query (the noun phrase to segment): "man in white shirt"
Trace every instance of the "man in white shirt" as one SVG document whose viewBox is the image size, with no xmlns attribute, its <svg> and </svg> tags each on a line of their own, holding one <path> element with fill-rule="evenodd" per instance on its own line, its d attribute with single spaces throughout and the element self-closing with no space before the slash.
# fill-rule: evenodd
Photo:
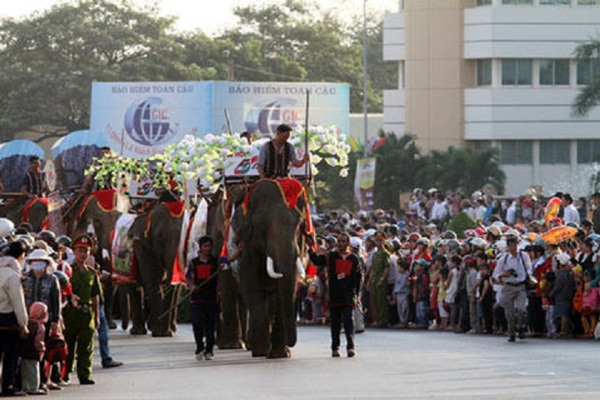
<svg viewBox="0 0 600 400">
<path fill-rule="evenodd" d="M 525 339 L 525 333 L 527 294 L 526 288 L 527 272 L 531 267 L 530 259 L 527 253 L 518 250 L 518 237 L 514 236 L 509 236 L 506 240 L 508 251 L 499 257 L 498 262 L 493 274 L 494 281 L 503 284 L 502 294 L 504 305 L 505 316 L 508 322 L 509 342 L 514 342 L 516 330 L 515 323 L 515 307 L 517 310 L 516 316 L 517 320 L 516 324 L 519 331 L 519 339 Z"/>
<path fill-rule="evenodd" d="M 430 221 L 436 222 L 440 222 L 444 219 L 447 214 L 447 209 L 443 194 L 438 192 L 437 197 L 432 209 Z"/>
<path fill-rule="evenodd" d="M 577 209 L 573 204 L 573 200 L 570 194 L 566 193 L 563 197 L 562 201 L 564 209 L 564 216 L 563 220 L 565 224 L 570 223 L 576 223 L 578 226 L 580 223 L 580 217 L 579 213 Z"/>
<path fill-rule="evenodd" d="M 513 226 L 516 222 L 517 205 L 517 201 L 513 200 L 510 206 L 507 210 L 506 215 L 506 222 L 508 225 Z"/>
</svg>

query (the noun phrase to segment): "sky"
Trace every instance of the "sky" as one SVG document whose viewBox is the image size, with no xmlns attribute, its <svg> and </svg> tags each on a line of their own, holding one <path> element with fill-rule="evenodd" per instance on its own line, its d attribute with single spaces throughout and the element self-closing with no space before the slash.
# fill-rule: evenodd
<svg viewBox="0 0 600 400">
<path fill-rule="evenodd" d="M 285 0 L 267 0 L 263 1 L 249 0 L 157 0 L 164 15 L 173 15 L 179 18 L 176 29 L 183 31 L 192 31 L 199 28 L 209 35 L 217 34 L 224 28 L 233 25 L 235 21 L 232 10 L 236 6 L 240 6 L 270 2 L 281 2 Z M 69 0 L 0 0 L 0 17 L 6 17 L 19 18 L 27 16 L 34 12 L 48 9 L 52 6 Z M 362 15 L 364 0 L 318 0 L 321 9 L 339 11 L 344 18 L 350 18 L 354 15 Z M 376 15 L 381 15 L 386 11 L 397 12 L 400 0 L 367 0 L 367 11 Z M 155 3 L 151 0 L 132 0 L 134 4 L 140 4 Z"/>
</svg>

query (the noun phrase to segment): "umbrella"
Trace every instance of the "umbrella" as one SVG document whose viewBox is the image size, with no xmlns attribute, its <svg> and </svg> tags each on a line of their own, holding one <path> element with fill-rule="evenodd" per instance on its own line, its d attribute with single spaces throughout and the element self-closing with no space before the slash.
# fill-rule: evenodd
<svg viewBox="0 0 600 400">
<path fill-rule="evenodd" d="M 558 226 L 538 236 L 536 240 L 541 240 L 547 243 L 552 244 L 558 244 L 566 240 L 573 238 L 577 234 L 578 230 L 574 228 L 567 226 Z"/>
</svg>

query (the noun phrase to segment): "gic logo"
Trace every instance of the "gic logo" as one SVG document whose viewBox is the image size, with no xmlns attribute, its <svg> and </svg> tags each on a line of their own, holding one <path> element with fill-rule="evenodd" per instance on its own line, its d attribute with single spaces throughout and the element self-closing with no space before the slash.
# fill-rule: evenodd
<svg viewBox="0 0 600 400">
<path fill-rule="evenodd" d="M 170 136 L 175 135 L 177 132 L 171 128 L 167 108 L 161 107 L 163 99 L 156 97 L 152 97 L 140 101 L 136 101 L 130 105 L 125 115 L 124 126 L 129 136 L 136 142 L 143 145 L 150 146 L 158 145 L 168 140 Z"/>
<path fill-rule="evenodd" d="M 251 159 L 244 159 L 235 167 L 234 171 L 234 175 L 238 176 L 239 175 L 247 175 L 250 170 L 250 169 L 254 167 L 258 160 L 258 155 L 254 155 Z"/>
<path fill-rule="evenodd" d="M 303 122 L 301 113 L 296 107 L 297 101 L 290 98 L 283 98 L 281 99 L 264 101 L 253 106 L 247 114 L 245 118 L 245 126 L 247 131 L 252 132 L 259 132 L 265 134 L 270 134 L 275 132 L 278 125 L 285 123 L 293 126 Z"/>
</svg>

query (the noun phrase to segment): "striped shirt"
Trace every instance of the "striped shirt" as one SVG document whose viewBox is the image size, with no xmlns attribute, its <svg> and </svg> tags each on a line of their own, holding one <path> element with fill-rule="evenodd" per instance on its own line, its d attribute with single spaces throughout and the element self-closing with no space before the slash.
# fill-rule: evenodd
<svg viewBox="0 0 600 400">
<path fill-rule="evenodd" d="M 44 193 L 45 185 L 46 181 L 46 177 L 44 172 L 39 172 L 37 173 L 32 171 L 28 171 L 25 176 L 23 184 L 25 186 L 26 192 L 32 195 L 37 196 L 42 196 Z"/>
</svg>

